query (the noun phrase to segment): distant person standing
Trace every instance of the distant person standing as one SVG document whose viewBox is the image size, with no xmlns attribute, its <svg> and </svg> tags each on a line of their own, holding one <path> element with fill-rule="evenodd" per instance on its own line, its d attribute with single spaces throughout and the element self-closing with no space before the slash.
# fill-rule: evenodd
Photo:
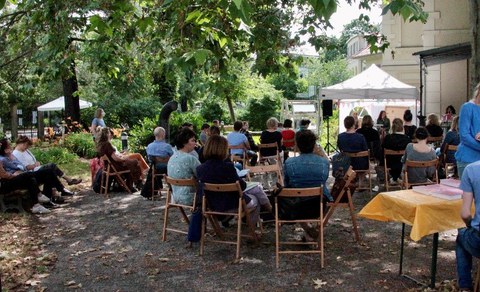
<svg viewBox="0 0 480 292">
<path fill-rule="evenodd" d="M 458 174 L 461 179 L 463 171 L 468 164 L 480 160 L 480 86 L 480 82 L 475 88 L 473 98 L 462 106 L 460 112 L 459 127 L 460 143 L 457 149 L 455 156 L 457 163 Z"/>
<path fill-rule="evenodd" d="M 357 130 L 358 129 L 360 124 L 359 123 L 358 113 L 354 111 L 353 113 L 352 111 L 352 117 L 354 118 L 355 122 L 355 130 Z"/>
<path fill-rule="evenodd" d="M 106 125 L 103 118 L 104 118 L 105 114 L 104 110 L 101 108 L 97 108 L 96 112 L 95 110 L 95 115 L 93 120 L 92 121 L 90 129 L 91 134 L 92 133 L 94 141 L 95 141 L 95 137 L 97 132 L 97 127 L 101 127 L 102 128 L 106 127 Z"/>
</svg>

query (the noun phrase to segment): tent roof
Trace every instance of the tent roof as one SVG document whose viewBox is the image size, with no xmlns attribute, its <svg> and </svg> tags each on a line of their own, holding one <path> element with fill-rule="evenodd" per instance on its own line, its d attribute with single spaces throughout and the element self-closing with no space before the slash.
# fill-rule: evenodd
<svg viewBox="0 0 480 292">
<path fill-rule="evenodd" d="M 60 96 L 60 97 L 56 99 L 38 107 L 37 108 L 38 111 L 57 111 L 64 110 L 65 108 L 64 96 Z M 88 108 L 92 106 L 92 103 L 83 100 L 79 100 L 80 109 Z"/>
<path fill-rule="evenodd" d="M 321 92 L 322 96 L 322 99 L 416 99 L 418 94 L 416 87 L 403 83 L 379 68 L 373 63 L 368 69 L 353 77 L 343 82 L 330 86 L 322 88 Z"/>
<path fill-rule="evenodd" d="M 470 43 L 461 43 L 458 44 L 420 51 L 413 53 L 413 55 L 419 55 L 421 60 L 423 60 L 424 64 L 428 66 L 436 65 L 471 58 L 472 55 Z"/>
</svg>

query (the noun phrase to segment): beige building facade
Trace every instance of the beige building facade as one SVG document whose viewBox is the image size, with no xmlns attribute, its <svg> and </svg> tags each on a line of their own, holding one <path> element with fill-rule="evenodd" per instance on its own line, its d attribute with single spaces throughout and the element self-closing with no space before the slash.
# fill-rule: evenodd
<svg viewBox="0 0 480 292">
<path fill-rule="evenodd" d="M 420 61 L 418 56 L 412 56 L 415 52 L 468 42 L 470 41 L 469 5 L 467 0 L 426 0 L 424 9 L 429 15 L 427 23 L 415 22 L 404 22 L 401 16 L 393 16 L 390 12 L 382 17 L 382 32 L 387 38 L 391 46 L 382 54 L 370 55 L 368 48 L 351 55 L 348 62 L 353 69 L 367 68 L 374 63 L 396 78 L 408 84 L 415 86 L 420 90 Z M 468 92 L 468 59 L 426 67 L 422 75 L 424 85 L 423 96 L 423 114 L 433 113 L 443 114 L 447 105 L 453 105 L 458 112 L 462 104 L 469 99 Z M 347 47 L 356 42 L 361 43 L 354 37 L 349 40 Z"/>
</svg>

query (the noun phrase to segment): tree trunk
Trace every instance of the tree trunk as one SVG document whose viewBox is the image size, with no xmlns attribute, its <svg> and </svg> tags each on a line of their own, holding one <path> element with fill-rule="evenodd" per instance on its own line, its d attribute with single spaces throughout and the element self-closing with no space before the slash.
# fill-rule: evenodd
<svg viewBox="0 0 480 292">
<path fill-rule="evenodd" d="M 17 108 L 18 110 L 17 104 L 13 104 L 11 107 L 11 140 L 14 141 L 15 141 L 18 136 L 18 121 Z"/>
<path fill-rule="evenodd" d="M 73 60 L 70 66 L 70 73 L 67 78 L 62 78 L 64 96 L 65 104 L 65 121 L 68 123 L 75 121 L 80 122 L 80 114 L 79 97 L 75 94 L 78 90 L 78 86 L 75 67 L 75 63 Z"/>
<path fill-rule="evenodd" d="M 480 5 L 480 0 L 470 0 L 470 19 L 472 34 L 471 42 L 472 50 L 472 56 L 470 60 L 470 82 L 471 80 L 470 88 L 472 94 L 473 92 L 473 88 L 477 85 L 480 80 L 480 35 L 479 37 L 480 23 L 479 13 Z"/>
<path fill-rule="evenodd" d="M 236 120 L 235 113 L 233 108 L 233 104 L 230 96 L 227 94 L 226 98 L 228 106 L 231 119 L 232 123 L 233 124 Z"/>
</svg>

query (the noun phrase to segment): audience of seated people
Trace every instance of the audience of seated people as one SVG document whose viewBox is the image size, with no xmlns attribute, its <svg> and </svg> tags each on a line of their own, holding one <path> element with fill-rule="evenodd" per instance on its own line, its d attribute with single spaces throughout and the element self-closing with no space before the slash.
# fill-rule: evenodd
<svg viewBox="0 0 480 292">
<path fill-rule="evenodd" d="M 142 171 L 140 167 L 139 163 L 137 159 L 131 159 L 125 156 L 118 152 L 114 146 L 112 145 L 111 140 L 113 137 L 113 132 L 110 128 L 106 127 L 101 129 L 99 134 L 97 137 L 96 146 L 97 154 L 100 158 L 101 156 L 106 155 L 111 163 L 118 171 L 123 170 L 130 170 L 126 177 L 126 184 L 133 192 L 137 191 L 133 188 L 134 183 L 136 184 L 137 188 L 142 189 L 143 185 L 142 178 Z"/>
<path fill-rule="evenodd" d="M 404 165 L 407 160 L 414 161 L 429 161 L 433 160 L 437 158 L 435 151 L 431 146 L 427 144 L 427 140 L 429 136 L 428 130 L 424 127 L 419 127 L 415 132 L 415 138 L 417 141 L 417 143 L 409 143 L 405 150 L 405 154 L 402 158 L 402 162 Z M 435 167 L 430 167 L 426 168 L 408 168 L 408 183 L 421 183 L 426 182 L 434 175 L 435 171 Z"/>
<path fill-rule="evenodd" d="M 364 136 L 371 154 L 372 154 L 375 159 L 381 160 L 381 147 L 380 136 L 377 130 L 372 127 L 374 126 L 372 117 L 369 115 L 365 115 L 362 120 L 362 126 L 356 130 L 356 133 L 362 134 Z"/>
<path fill-rule="evenodd" d="M 406 109 L 403 116 L 404 128 L 404 134 L 408 136 L 411 140 L 413 140 L 414 134 L 417 127 L 414 125 L 412 123 L 413 116 L 411 110 L 407 109 L 407 111 Z"/>
<path fill-rule="evenodd" d="M 142 189 L 141 195 L 145 197 L 151 197 L 153 192 L 152 187 L 152 172 L 154 167 L 156 174 L 167 174 L 167 165 L 170 158 L 173 154 L 173 150 L 171 145 L 165 142 L 165 129 L 161 127 L 156 127 L 153 133 L 155 138 L 155 140 L 146 147 L 147 158 L 151 165 L 151 169 L 148 173 L 147 178 L 144 185 Z M 154 183 L 154 189 L 163 188 L 162 181 L 158 179 Z"/>
<path fill-rule="evenodd" d="M 188 127 L 184 127 L 179 131 L 175 140 L 175 145 L 177 149 L 168 161 L 167 170 L 168 176 L 177 179 L 189 179 L 196 176 L 196 168 L 200 165 L 200 161 L 194 155 L 190 155 L 192 151 L 195 151 L 196 143 L 196 133 Z M 172 195 L 174 202 L 187 205 L 192 205 L 195 194 L 194 190 L 188 186 L 172 186 Z M 207 141 L 207 143 L 211 138 L 211 136 Z"/>
<path fill-rule="evenodd" d="M 233 155 L 237 155 L 243 157 L 244 153 L 244 150 L 250 150 L 251 148 L 247 138 L 244 134 L 240 132 L 243 126 L 243 122 L 241 121 L 236 121 L 234 124 L 233 132 L 229 133 L 227 136 L 228 145 L 231 146 L 243 146 L 243 149 L 231 149 L 230 152 Z M 250 165 L 254 166 L 255 164 L 256 166 L 257 158 L 258 158 L 256 154 L 254 156 L 252 153 L 252 156 L 247 158 L 251 159 L 250 160 Z"/>
<path fill-rule="evenodd" d="M 282 150 L 282 139 L 283 141 L 282 133 L 277 131 L 278 127 L 278 119 L 272 117 L 267 120 L 266 124 L 267 128 L 266 130 L 262 131 L 260 138 L 260 143 L 264 144 L 277 143 L 278 152 L 281 154 L 280 158 L 283 155 Z M 260 153 L 263 157 L 274 156 L 278 153 L 276 148 L 263 148 L 265 149 L 260 149 Z"/>
<path fill-rule="evenodd" d="M 283 141 L 284 151 L 284 161 L 289 157 L 289 153 L 288 149 L 290 149 L 294 147 L 296 142 L 292 141 L 288 141 L 290 140 L 294 140 L 295 136 L 295 132 L 296 131 L 292 130 L 293 124 L 293 123 L 291 119 L 285 119 L 283 125 L 283 129 L 281 132 Z"/>
<path fill-rule="evenodd" d="M 426 128 L 428 132 L 430 137 L 442 137 L 443 135 L 443 129 L 441 128 L 438 116 L 435 114 L 429 114 L 427 118 L 427 123 L 425 128 Z"/>
<path fill-rule="evenodd" d="M 396 117 L 392 122 L 392 134 L 387 134 L 383 142 L 383 149 L 387 149 L 396 151 L 405 150 L 408 144 L 411 143 L 411 139 L 404 133 L 404 126 L 402 120 Z M 386 158 L 387 166 L 390 170 L 390 184 L 401 183 L 401 175 L 403 164 L 401 160 L 403 156 L 397 155 L 388 155 Z"/>
<path fill-rule="evenodd" d="M 233 163 L 227 159 L 229 156 L 228 142 L 226 138 L 221 136 L 216 135 L 210 137 L 207 141 L 204 151 L 204 156 L 207 161 L 196 168 L 196 173 L 200 183 L 207 183 L 220 184 L 235 183 L 239 180 L 242 190 L 246 190 L 246 184 L 244 180 L 239 178 Z M 259 219 L 259 213 L 262 208 L 267 211 L 272 212 L 272 206 L 261 185 L 257 185 L 245 191 L 243 197 L 247 207 L 251 212 L 251 222 L 255 224 Z M 238 208 L 238 197 L 237 193 L 231 194 L 221 194 L 213 193 L 207 194 L 207 201 L 210 209 L 218 211 L 230 211 Z"/>
<path fill-rule="evenodd" d="M 368 150 L 368 146 L 365 137 L 355 131 L 355 119 L 351 116 L 347 116 L 344 120 L 344 127 L 346 128 L 346 132 L 340 133 L 337 139 L 337 146 L 340 151 L 345 152 L 351 153 L 355 153 Z M 361 157 L 357 158 L 351 158 L 351 165 L 354 170 L 364 170 L 369 168 L 369 163 L 368 158 Z"/>
</svg>

